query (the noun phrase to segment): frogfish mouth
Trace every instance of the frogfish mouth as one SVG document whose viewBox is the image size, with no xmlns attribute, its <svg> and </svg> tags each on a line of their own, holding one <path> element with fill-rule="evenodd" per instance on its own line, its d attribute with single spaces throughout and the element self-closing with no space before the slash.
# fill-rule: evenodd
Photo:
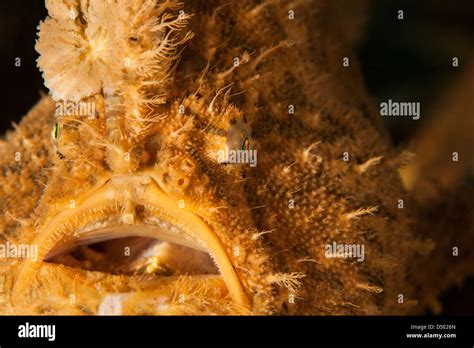
<svg viewBox="0 0 474 348">
<path fill-rule="evenodd" d="M 61 209 L 42 227 L 32 244 L 39 246 L 37 260 L 27 260 L 20 267 L 12 296 L 13 300 L 20 298 L 22 302 L 29 289 L 35 289 L 34 298 L 39 296 L 53 301 L 51 289 L 40 285 L 36 289 L 32 284 L 33 278 L 40 282 L 52 277 L 61 282 L 57 292 L 72 292 L 71 303 L 62 304 L 58 309 L 61 313 L 75 312 L 78 304 L 76 299 L 81 299 L 80 310 L 85 313 L 120 314 L 124 313 L 189 314 L 203 309 L 217 313 L 246 313 L 249 309 L 248 299 L 228 255 L 228 251 L 212 228 L 196 213 L 179 207 L 178 203 L 168 195 L 153 174 L 119 175 L 106 180 L 76 198 L 73 207 Z M 112 290 L 116 295 L 107 295 Z"/>
</svg>

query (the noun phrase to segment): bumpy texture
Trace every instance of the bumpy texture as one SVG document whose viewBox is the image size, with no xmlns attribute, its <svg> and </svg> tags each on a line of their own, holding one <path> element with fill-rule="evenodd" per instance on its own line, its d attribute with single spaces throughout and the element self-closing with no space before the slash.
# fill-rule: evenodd
<svg viewBox="0 0 474 348">
<path fill-rule="evenodd" d="M 413 261 L 433 249 L 433 241 L 416 236 L 415 209 L 398 209 L 399 199 L 410 208 L 411 198 L 405 193 L 397 171 L 405 160 L 392 149 L 372 111 L 346 38 L 334 20 L 334 4 L 329 1 L 187 1 L 182 5 L 174 1 L 140 0 L 56 0 L 46 1 L 50 17 L 40 25 L 37 49 L 41 55 L 38 63 L 54 100 L 94 103 L 97 112 L 91 117 L 55 117 L 55 102 L 45 96 L 0 145 L 1 235 L 3 241 L 38 244 L 40 260 L 35 263 L 18 259 L 4 259 L 1 271 L 5 279 L 0 313 L 97 314 L 109 294 L 128 294 L 122 305 L 122 314 L 387 314 L 410 313 L 422 310 L 419 293 L 410 279 Z M 159 194 L 170 212 L 182 211 L 184 221 L 198 221 L 215 235 L 233 267 L 217 264 L 236 276 L 241 287 L 226 280 L 232 300 L 209 294 L 210 289 L 223 287 L 218 278 L 207 281 L 184 276 L 172 284 L 145 276 L 121 276 L 75 269 L 42 261 L 54 243 L 73 238 L 86 222 L 113 220 L 118 225 L 137 225 L 163 213 L 143 199 Z M 257 166 L 219 163 L 215 154 L 229 143 L 228 132 L 234 127 L 251 130 L 249 148 L 258 150 Z M 327 258 L 324 247 L 333 243 L 365 245 L 364 263 L 351 258 Z M 115 189 L 110 205 L 99 205 L 106 187 Z M 167 308 L 155 309 L 161 293 L 167 295 Z M 56 140 L 50 138 L 51 128 L 57 121 L 60 135 Z M 176 294 L 186 294 L 192 300 L 179 302 Z M 350 57 L 350 67 L 343 67 L 343 57 Z"/>
</svg>

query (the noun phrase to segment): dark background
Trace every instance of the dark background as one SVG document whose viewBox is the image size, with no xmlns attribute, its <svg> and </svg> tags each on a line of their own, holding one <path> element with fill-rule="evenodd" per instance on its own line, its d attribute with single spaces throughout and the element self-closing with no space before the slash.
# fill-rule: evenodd
<svg viewBox="0 0 474 348">
<path fill-rule="evenodd" d="M 387 99 L 422 102 L 422 118 L 415 122 L 402 118 L 384 118 L 395 145 L 403 145 L 428 119 L 429 111 L 450 82 L 463 72 L 463 63 L 467 63 L 473 55 L 474 41 L 474 0 L 377 0 L 371 5 L 365 34 L 357 45 L 357 49 L 367 86 L 377 104 L 382 100 Z M 0 126 L 0 134 L 11 128 L 12 121 L 18 122 L 38 100 L 40 91 L 48 92 L 43 85 L 43 80 L 36 66 L 37 54 L 34 49 L 38 22 L 47 16 L 43 1 L 31 0 L 1 0 L 0 5 L 0 75 L 2 79 Z M 470 278 L 462 288 L 451 288 L 442 296 L 443 314 L 474 314 L 474 278 Z M 459 58 L 460 67 L 454 70 L 450 61 L 454 56 Z M 403 10 L 405 18 L 402 22 L 397 19 L 398 9 Z M 15 57 L 21 58 L 21 67 L 15 67 Z M 354 0 L 339 0 L 343 7 L 345 2 Z"/>
</svg>

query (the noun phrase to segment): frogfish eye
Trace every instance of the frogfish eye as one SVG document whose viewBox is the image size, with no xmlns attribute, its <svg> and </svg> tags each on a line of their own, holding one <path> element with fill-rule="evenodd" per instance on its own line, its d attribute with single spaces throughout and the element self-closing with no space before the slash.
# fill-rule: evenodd
<svg viewBox="0 0 474 348">
<path fill-rule="evenodd" d="M 226 145 L 228 149 L 233 150 L 250 150 L 251 136 L 250 138 L 251 132 L 250 127 L 243 121 L 239 120 L 230 126 L 228 130 L 226 136 L 227 137 L 226 141 Z"/>
<path fill-rule="evenodd" d="M 53 128 L 51 132 L 51 136 L 54 141 L 56 142 L 58 140 L 59 132 L 59 124 L 56 122 L 53 126 Z"/>
</svg>

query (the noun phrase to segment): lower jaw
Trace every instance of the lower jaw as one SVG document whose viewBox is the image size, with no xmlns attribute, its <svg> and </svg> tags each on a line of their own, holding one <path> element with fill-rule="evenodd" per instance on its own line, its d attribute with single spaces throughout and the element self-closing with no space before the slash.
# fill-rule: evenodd
<svg viewBox="0 0 474 348">
<path fill-rule="evenodd" d="M 220 275 L 207 275 L 164 277 L 159 277 L 152 275 L 125 276 L 80 270 L 60 265 L 48 263 L 41 263 L 37 269 L 36 276 L 33 281 L 29 281 L 28 291 L 16 298 L 16 308 L 18 314 L 61 315 L 239 315 L 250 314 L 247 307 L 236 304 L 229 295 L 226 284 Z"/>
</svg>

